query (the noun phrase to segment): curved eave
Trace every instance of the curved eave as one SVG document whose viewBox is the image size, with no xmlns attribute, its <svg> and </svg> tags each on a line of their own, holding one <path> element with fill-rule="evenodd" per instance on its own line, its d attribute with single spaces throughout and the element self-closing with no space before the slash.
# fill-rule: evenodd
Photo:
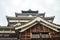
<svg viewBox="0 0 60 40">
<path fill-rule="evenodd" d="M 26 24 L 15 28 L 15 30 L 17 30 L 28 26 L 32 24 L 37 21 L 40 22 L 41 21 L 46 24 L 49 25 L 48 27 L 57 32 L 60 32 L 56 29 L 60 29 L 60 27 L 50 23 L 46 21 L 39 17 L 36 18 L 32 21 Z M 46 26 L 46 25 L 45 24 L 45 26 Z M 51 26 L 51 27 L 50 28 L 50 26 Z"/>
<path fill-rule="evenodd" d="M 37 17 L 7 17 L 7 20 L 15 20 L 24 19 L 28 19 L 28 20 L 36 18 Z"/>
<path fill-rule="evenodd" d="M 44 18 L 45 14 L 46 13 L 15 13 L 16 17 L 19 15 L 29 16 L 30 15 L 37 16 L 41 16 L 41 14 Z"/>
<path fill-rule="evenodd" d="M 45 17 L 42 19 L 47 20 L 52 20 L 53 21 L 55 17 L 56 16 L 53 16 L 49 17 Z"/>
</svg>

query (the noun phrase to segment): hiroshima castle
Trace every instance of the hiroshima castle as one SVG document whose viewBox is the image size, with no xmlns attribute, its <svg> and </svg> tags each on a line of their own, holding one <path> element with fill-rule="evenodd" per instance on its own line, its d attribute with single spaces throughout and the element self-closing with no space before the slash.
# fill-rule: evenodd
<svg viewBox="0 0 60 40">
<path fill-rule="evenodd" d="M 0 40 L 60 40 L 60 25 L 53 23 L 55 16 L 47 17 L 45 17 L 45 13 L 39 13 L 38 11 L 28 10 L 26 11 L 22 10 L 21 13 L 15 13 L 16 16 L 15 17 L 11 17 L 7 16 L 8 25 L 6 26 L 1 26 L 0 29 Z"/>
</svg>

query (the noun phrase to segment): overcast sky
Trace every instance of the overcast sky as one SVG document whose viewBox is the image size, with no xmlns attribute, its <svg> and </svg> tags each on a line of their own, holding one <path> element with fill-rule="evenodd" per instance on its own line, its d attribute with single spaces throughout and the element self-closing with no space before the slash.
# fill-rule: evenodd
<svg viewBox="0 0 60 40">
<path fill-rule="evenodd" d="M 60 24 L 60 0 L 0 0 L 0 25 L 2 26 L 6 26 L 8 23 L 6 17 L 7 16 L 15 16 L 15 12 L 21 13 L 21 10 L 26 10 L 30 9 L 35 10 L 39 10 L 39 13 L 43 12 L 44 13 L 45 11 L 46 15 L 44 16 L 55 16 L 54 23 L 59 24 Z"/>
</svg>

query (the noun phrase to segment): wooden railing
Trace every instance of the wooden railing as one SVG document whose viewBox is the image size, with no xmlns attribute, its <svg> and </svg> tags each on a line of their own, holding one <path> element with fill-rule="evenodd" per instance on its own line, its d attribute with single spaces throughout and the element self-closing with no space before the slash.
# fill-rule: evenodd
<svg viewBox="0 0 60 40">
<path fill-rule="evenodd" d="M 17 40 L 17 38 L 0 38 L 0 40 Z"/>
<path fill-rule="evenodd" d="M 2 30 L 4 31 L 0 31 L 0 33 L 15 33 L 15 31 L 6 31 Z"/>
</svg>

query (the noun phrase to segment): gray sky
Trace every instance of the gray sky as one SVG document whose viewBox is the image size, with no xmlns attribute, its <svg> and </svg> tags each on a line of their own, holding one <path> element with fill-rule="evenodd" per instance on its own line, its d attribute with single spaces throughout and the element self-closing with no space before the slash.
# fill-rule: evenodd
<svg viewBox="0 0 60 40">
<path fill-rule="evenodd" d="M 35 10 L 39 10 L 39 13 L 43 12 L 44 13 L 45 11 L 47 17 L 48 16 L 55 16 L 54 23 L 59 24 L 60 24 L 60 0 L 0 0 L 0 25 L 3 26 L 7 25 L 8 24 L 6 18 L 6 16 L 15 16 L 15 12 L 21 13 L 21 10 L 26 10 L 30 9 Z"/>
</svg>

